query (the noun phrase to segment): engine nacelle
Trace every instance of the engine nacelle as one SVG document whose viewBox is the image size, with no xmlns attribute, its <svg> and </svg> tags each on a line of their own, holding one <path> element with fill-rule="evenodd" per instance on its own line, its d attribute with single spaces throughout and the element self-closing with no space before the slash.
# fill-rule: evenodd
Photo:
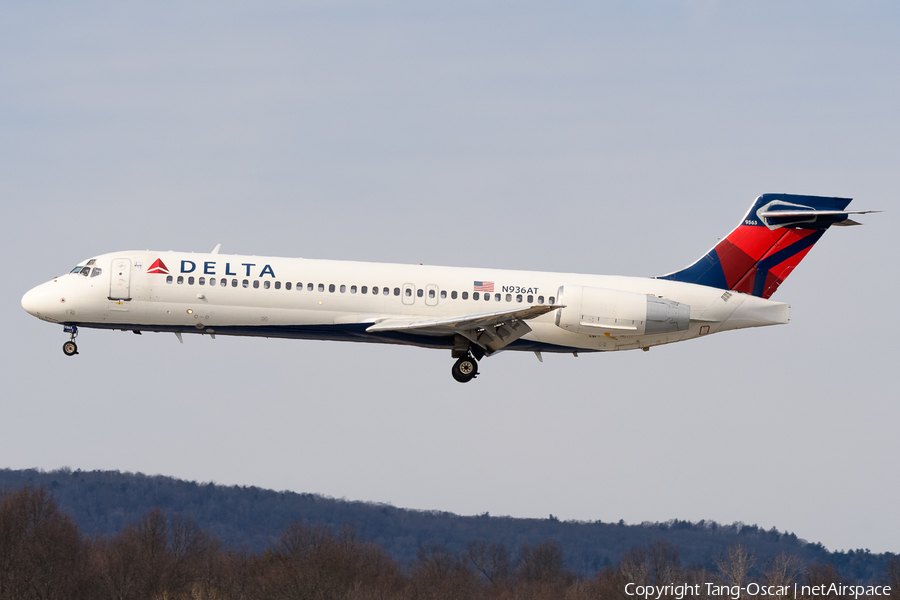
<svg viewBox="0 0 900 600">
<path fill-rule="evenodd" d="M 608 334 L 618 336 L 636 336 L 669 333 L 687 330 L 690 323 L 690 305 L 643 294 L 618 290 L 568 285 L 559 288 L 556 301 L 564 306 L 556 311 L 556 325 L 566 330 L 583 334 Z"/>
</svg>

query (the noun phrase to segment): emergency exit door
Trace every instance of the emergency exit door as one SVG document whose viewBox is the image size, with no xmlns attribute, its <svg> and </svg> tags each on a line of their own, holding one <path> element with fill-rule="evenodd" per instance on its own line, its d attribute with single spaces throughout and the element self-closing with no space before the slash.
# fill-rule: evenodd
<svg viewBox="0 0 900 600">
<path fill-rule="evenodd" d="M 131 260 L 127 258 L 115 258 L 112 262 L 112 266 L 110 276 L 110 281 L 109 300 L 131 300 L 130 289 L 131 267 Z"/>
</svg>

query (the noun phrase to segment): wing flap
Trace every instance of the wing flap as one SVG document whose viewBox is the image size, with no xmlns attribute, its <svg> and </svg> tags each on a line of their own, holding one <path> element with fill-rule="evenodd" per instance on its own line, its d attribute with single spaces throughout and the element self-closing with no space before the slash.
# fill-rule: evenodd
<svg viewBox="0 0 900 600">
<path fill-rule="evenodd" d="M 367 332 L 398 331 L 436 335 L 461 335 L 484 348 L 490 353 L 499 350 L 532 330 L 525 322 L 562 307 L 558 305 L 533 305 L 523 308 L 465 315 L 438 319 L 413 319 L 391 318 L 382 319 L 367 328 Z"/>
<path fill-rule="evenodd" d="M 464 330 L 469 330 L 487 327 L 511 320 L 528 320 L 550 312 L 561 307 L 557 305 L 533 305 L 525 308 L 464 315 L 438 319 L 416 319 L 388 318 L 379 320 L 366 330 L 370 332 L 411 330 L 416 329 L 446 329 L 448 333 L 455 333 Z"/>
</svg>

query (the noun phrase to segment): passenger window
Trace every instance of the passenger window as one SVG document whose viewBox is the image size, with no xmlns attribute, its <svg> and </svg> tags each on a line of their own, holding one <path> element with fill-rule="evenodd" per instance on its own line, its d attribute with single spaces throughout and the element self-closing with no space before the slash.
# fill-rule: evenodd
<svg viewBox="0 0 900 600">
<path fill-rule="evenodd" d="M 495 301 L 498 301 L 498 303 L 501 299 L 501 294 L 497 293 L 496 293 L 494 297 Z"/>
<path fill-rule="evenodd" d="M 442 299 L 446 299 L 447 297 L 447 292 L 444 290 L 442 290 L 440 296 Z"/>
<path fill-rule="evenodd" d="M 297 282 L 296 287 L 296 291 L 302 291 L 303 289 L 303 284 L 299 282 Z"/>
<path fill-rule="evenodd" d="M 410 288 L 406 288 L 405 291 L 405 296 L 407 297 L 411 297 L 412 295 L 412 289 Z"/>
<path fill-rule="evenodd" d="M 249 281 L 245 279 L 245 280 L 242 281 L 242 287 L 245 288 L 249 288 Z"/>
<path fill-rule="evenodd" d="M 394 288 L 394 296 L 399 296 L 400 294 L 400 288 Z"/>
<path fill-rule="evenodd" d="M 166 283 L 170 284 L 173 283 L 173 277 L 172 275 L 168 275 L 166 279 Z"/>
<path fill-rule="evenodd" d="M 307 286 L 307 291 L 311 291 L 310 292 L 314 290 L 314 284 L 312 283 L 308 283 Z"/>
<path fill-rule="evenodd" d="M 191 277 L 188 277 L 188 283 L 189 285 L 193 285 L 195 281 L 195 279 L 193 276 L 189 276 Z"/>
<path fill-rule="evenodd" d="M 512 294 L 506 294 L 506 300 L 507 302 L 511 302 L 512 300 Z M 499 298 L 498 299 L 499 301 Z"/>
<path fill-rule="evenodd" d="M 379 293 L 379 289 L 377 286 L 373 286 L 372 291 L 373 295 L 378 295 Z"/>
<path fill-rule="evenodd" d="M 319 283 L 317 288 L 319 292 L 324 292 L 325 290 L 324 284 L 320 283 Z"/>
<path fill-rule="evenodd" d="M 237 287 L 238 285 L 238 281 L 237 279 L 233 279 L 232 282 L 232 287 Z"/>
<path fill-rule="evenodd" d="M 367 286 L 362 286 L 361 288 L 361 292 L 362 294 L 366 294 L 367 292 Z"/>
<path fill-rule="evenodd" d="M 527 301 L 529 304 L 533 303 L 533 295 L 528 295 L 527 297 Z"/>
<path fill-rule="evenodd" d="M 258 289 L 259 287 L 259 280 L 254 280 L 252 284 L 252 286 L 254 289 Z"/>
<path fill-rule="evenodd" d="M 432 289 L 430 290 L 429 291 L 429 298 L 435 298 L 436 296 L 436 291 Z"/>
<path fill-rule="evenodd" d="M 280 289 L 281 287 L 281 282 L 279 281 L 275 281 L 274 285 L 275 289 Z"/>
<path fill-rule="evenodd" d="M 214 278 L 210 278 L 209 283 L 210 286 L 215 286 L 216 284 L 216 279 Z"/>
<path fill-rule="evenodd" d="M 333 293 L 335 290 L 335 285 L 333 284 L 329 284 L 328 292 Z"/>
<path fill-rule="evenodd" d="M 418 289 L 417 292 L 417 297 L 421 298 L 422 296 L 423 298 L 423 291 L 422 289 Z"/>
<path fill-rule="evenodd" d="M 95 277 L 100 275 L 102 273 L 102 269 L 98 267 L 94 267 L 91 273 L 91 277 Z"/>
<path fill-rule="evenodd" d="M 265 280 L 264 282 L 263 280 L 263 285 L 264 289 L 269 289 L 271 285 L 271 283 L 269 280 Z"/>
<path fill-rule="evenodd" d="M 544 297 L 542 296 L 538 296 L 538 304 L 544 304 Z"/>
<path fill-rule="evenodd" d="M 550 305 L 554 305 L 555 303 L 555 298 L 551 296 L 550 298 L 549 296 L 549 303 Z"/>
<path fill-rule="evenodd" d="M 479 292 L 473 292 L 472 296 L 473 300 L 478 300 L 480 299 L 480 295 Z M 465 293 L 464 294 L 465 296 Z"/>
<path fill-rule="evenodd" d="M 287 290 L 291 290 L 291 286 L 292 286 L 291 282 L 286 282 L 285 285 L 285 289 Z"/>
<path fill-rule="evenodd" d="M 468 298 L 468 292 L 464 292 L 466 291 L 462 292 L 462 298 L 463 300 L 467 300 Z"/>
<path fill-rule="evenodd" d="M 182 276 L 178 276 L 176 282 L 178 284 L 183 284 L 184 282 L 184 277 Z"/>
<path fill-rule="evenodd" d="M 519 293 L 516 297 L 516 302 L 520 303 L 523 302 L 523 296 L 520 294 Z"/>
<path fill-rule="evenodd" d="M 457 299 L 457 293 L 456 291 L 452 291 L 451 294 L 451 299 Z"/>
<path fill-rule="evenodd" d="M 220 286 L 222 287 L 226 287 L 227 285 L 227 280 L 224 278 L 223 277 L 220 281 Z"/>
<path fill-rule="evenodd" d="M 205 285 L 206 281 L 205 282 L 205 277 L 200 277 L 198 280 L 198 284 L 202 286 L 203 285 Z"/>
<path fill-rule="evenodd" d="M 357 287 L 356 285 L 352 285 L 350 289 L 351 294 L 353 294 L 357 293 Z"/>
<path fill-rule="evenodd" d="M 340 292 L 343 293 L 347 292 L 346 291 L 346 286 L 345 284 L 341 284 L 340 288 Z"/>
</svg>

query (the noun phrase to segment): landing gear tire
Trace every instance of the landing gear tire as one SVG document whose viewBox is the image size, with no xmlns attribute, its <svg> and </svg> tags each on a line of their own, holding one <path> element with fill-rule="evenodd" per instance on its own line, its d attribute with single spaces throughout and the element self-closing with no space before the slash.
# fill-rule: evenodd
<svg viewBox="0 0 900 600">
<path fill-rule="evenodd" d="M 63 350 L 64 354 L 68 356 L 72 356 L 78 354 L 77 347 L 74 341 L 68 341 L 63 344 Z"/>
<path fill-rule="evenodd" d="M 478 373 L 477 361 L 471 357 L 462 357 L 455 362 L 452 368 L 452 375 L 455 380 L 462 383 L 465 383 L 470 381 L 476 377 Z"/>
</svg>

